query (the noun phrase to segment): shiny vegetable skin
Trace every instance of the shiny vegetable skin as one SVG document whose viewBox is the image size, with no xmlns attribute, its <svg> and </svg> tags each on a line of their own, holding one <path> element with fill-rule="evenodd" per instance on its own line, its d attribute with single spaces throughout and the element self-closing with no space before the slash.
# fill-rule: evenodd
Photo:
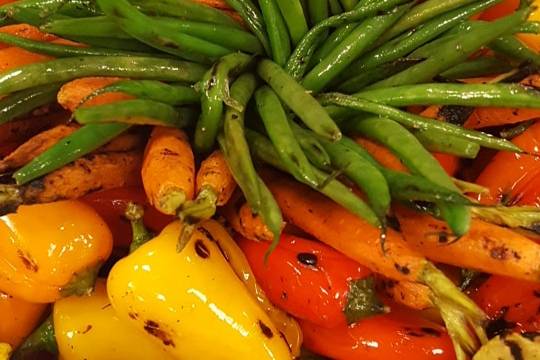
<svg viewBox="0 0 540 360">
<path fill-rule="evenodd" d="M 145 334 L 139 331 L 128 323 L 121 319 L 110 305 L 106 290 L 106 282 L 101 279 L 96 282 L 95 292 L 91 296 L 81 297 L 70 297 L 59 301 L 54 304 L 53 315 L 54 331 L 60 357 L 65 360 L 86 359 L 146 359 L 150 358 L 163 359 L 173 359 L 173 357 L 166 353 L 160 346 L 156 344 Z M 134 342 L 138 346 L 133 346 Z"/>
<path fill-rule="evenodd" d="M 443 328 L 438 324 L 425 320 L 417 313 L 400 309 L 393 309 L 391 313 L 368 318 L 347 327 L 343 325 L 332 329 L 321 327 L 305 321 L 300 321 L 304 336 L 304 346 L 313 351 L 332 358 L 347 360 L 361 359 L 370 360 L 390 359 L 417 360 L 435 359 L 440 360 L 452 360 L 456 359 L 450 338 Z"/>
<path fill-rule="evenodd" d="M 249 28 L 253 34 L 255 34 L 266 51 L 267 55 L 271 53 L 271 48 L 269 44 L 268 37 L 265 31 L 264 26 L 264 20 L 259 10 L 253 3 L 251 0 L 226 0 L 227 4 L 229 4 L 232 8 L 238 12 L 241 17 L 246 23 Z"/>
<path fill-rule="evenodd" d="M 383 306 L 378 300 L 372 287 L 371 271 L 329 247 L 312 241 L 286 234 L 282 234 L 279 244 L 265 264 L 264 257 L 267 244 L 241 238 L 239 244 L 244 252 L 258 281 L 273 303 L 298 318 L 323 327 L 330 328 L 352 323 L 364 318 L 383 312 Z"/>
<path fill-rule="evenodd" d="M 0 323 L 0 343 L 8 343 L 14 348 L 18 347 L 39 323 L 47 307 L 47 304 L 37 304 L 18 299 L 0 291 L 0 316 L 2 320 Z"/>
<path fill-rule="evenodd" d="M 54 302 L 63 296 L 77 294 L 86 294 L 91 290 L 100 265 L 108 258 L 112 248 L 112 236 L 107 226 L 94 210 L 85 204 L 75 201 L 63 201 L 53 203 L 18 207 L 18 212 L 0 217 L 0 232 L 3 240 L 0 244 L 0 251 L 3 260 L 0 266 L 0 290 L 26 301 L 42 303 Z M 67 218 L 66 214 L 78 214 Z"/>
<path fill-rule="evenodd" d="M 285 23 L 275 0 L 259 0 L 259 4 L 264 18 L 272 52 L 272 59 L 281 66 L 284 66 L 291 52 L 291 41 Z"/>
<path fill-rule="evenodd" d="M 129 256 L 116 263 L 108 277 L 107 290 L 113 307 L 122 321 L 128 322 L 142 334 L 144 333 L 169 354 L 176 358 L 197 358 L 203 353 L 207 359 L 234 359 L 245 358 L 268 359 L 292 359 L 286 343 L 279 335 L 274 325 L 230 267 L 216 244 L 200 231 L 196 230 L 191 240 L 180 254 L 175 251 L 181 228 L 180 222 L 174 222 L 163 230 L 160 235 L 142 246 Z M 223 322 L 223 315 L 228 320 Z M 236 294 L 231 298 L 230 293 Z"/>
<path fill-rule="evenodd" d="M 59 59 L 42 63 L 32 64 L 10 70 L 0 74 L 0 96 L 32 87 L 54 83 L 65 82 L 78 78 L 88 76 L 118 76 L 156 80 L 187 82 L 195 82 L 201 79 L 206 69 L 202 65 L 178 60 L 147 57 L 126 57 L 93 56 L 89 57 L 76 57 Z"/>
<path fill-rule="evenodd" d="M 262 60 L 258 65 L 257 70 L 258 74 L 268 83 L 286 105 L 311 129 L 319 135 L 332 141 L 338 141 L 341 137 L 341 133 L 338 127 L 321 106 L 307 91 L 275 63 L 268 60 Z"/>
<path fill-rule="evenodd" d="M 288 31 L 291 37 L 293 45 L 297 45 L 308 31 L 307 20 L 300 0 L 276 0 L 282 15 L 287 25 Z"/>
<path fill-rule="evenodd" d="M 41 106 L 54 102 L 57 93 L 60 86 L 56 84 L 52 84 L 34 88 L 32 88 L 15 93 L 0 100 L 0 124 L 8 122 L 21 115 L 24 115 Z"/>
</svg>

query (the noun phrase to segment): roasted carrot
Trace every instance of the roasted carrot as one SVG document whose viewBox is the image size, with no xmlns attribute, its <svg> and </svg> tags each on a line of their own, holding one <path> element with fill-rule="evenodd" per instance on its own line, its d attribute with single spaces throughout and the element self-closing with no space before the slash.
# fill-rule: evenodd
<svg viewBox="0 0 540 360">
<path fill-rule="evenodd" d="M 500 151 L 491 161 L 482 172 L 476 180 L 477 183 L 489 189 L 490 193 L 482 196 L 478 199 L 484 204 L 495 204 L 500 202 L 509 203 L 513 203 L 522 188 L 535 178 L 540 173 L 540 157 L 526 154 L 518 154 Z M 512 142 L 528 153 L 537 153 L 540 148 L 540 122 L 537 122 L 520 135 L 514 138 Z"/>
<path fill-rule="evenodd" d="M 73 112 L 82 104 L 85 99 L 97 90 L 119 81 L 123 79 L 120 78 L 110 77 L 88 77 L 74 80 L 62 86 L 57 97 L 58 103 L 67 110 Z M 84 104 L 85 106 L 98 105 L 124 100 L 131 99 L 132 97 L 126 94 L 114 92 L 109 93 L 104 93 L 92 98 Z"/>
<path fill-rule="evenodd" d="M 230 201 L 223 207 L 221 212 L 231 227 L 237 232 L 244 237 L 251 240 L 260 241 L 272 242 L 274 238 L 272 233 L 259 216 L 253 213 L 246 200 L 241 196 L 237 196 Z"/>
<path fill-rule="evenodd" d="M 426 310 L 434 307 L 434 305 L 430 298 L 431 292 L 427 286 L 414 282 L 404 281 L 397 281 L 385 279 L 386 280 L 381 281 L 383 292 L 397 302 L 410 308 L 418 310 Z"/>
<path fill-rule="evenodd" d="M 14 143 L 19 145 L 31 137 L 45 130 L 60 124 L 64 124 L 68 122 L 69 118 L 69 114 L 65 112 L 55 112 L 49 113 L 40 116 L 28 117 L 11 121 L 0 125 L 0 144 Z"/>
<path fill-rule="evenodd" d="M 330 200 L 302 185 L 282 176 L 274 178 L 267 182 L 286 219 L 303 230 L 374 271 L 393 280 L 414 282 L 426 285 L 430 288 L 432 301 L 439 309 L 454 343 L 458 359 L 466 359 L 466 353 L 475 352 L 480 343 L 487 340 L 482 327 L 485 317 L 482 311 L 467 297 L 441 272 L 420 254 L 409 247 L 399 233 L 389 229 L 386 235 L 385 249 L 381 248 L 379 230 Z M 469 325 L 473 328 L 475 333 L 471 334 Z"/>
<path fill-rule="evenodd" d="M 36 27 L 28 24 L 14 24 L 0 27 L 0 33 L 4 33 L 20 37 L 31 40 L 47 42 L 59 39 L 54 35 L 45 33 L 40 30 Z M 10 46 L 0 43 L 0 49 L 9 47 Z"/>
<path fill-rule="evenodd" d="M 401 227 L 402 233 L 409 245 L 422 253 L 431 260 L 460 267 L 474 269 L 490 273 L 528 280 L 536 281 L 540 280 L 540 245 L 525 237 L 511 230 L 476 219 L 472 220 L 471 229 L 467 234 L 458 239 L 449 236 L 450 232 L 446 224 L 427 215 L 401 207 L 396 211 Z"/>
<path fill-rule="evenodd" d="M 31 160 L 45 151 L 58 142 L 58 141 L 72 133 L 77 129 L 77 126 L 65 125 L 59 125 L 50 129 L 40 133 L 31 138 L 6 157 L 0 161 L 0 172 L 5 172 L 6 170 L 13 169 L 23 166 Z"/>
<path fill-rule="evenodd" d="M 18 47 L 7 47 L 9 48 L 0 49 L 0 72 L 4 72 L 11 69 L 34 63 L 45 62 L 53 59 L 54 58 L 46 55 L 33 53 Z"/>
<path fill-rule="evenodd" d="M 195 171 L 194 156 L 187 136 L 181 129 L 161 127 L 154 127 L 145 151 L 142 169 L 142 178 L 145 191 L 151 204 L 163 214 L 176 215 L 185 201 L 193 199 L 195 188 Z"/>
<path fill-rule="evenodd" d="M 354 140 L 361 145 L 380 163 L 384 166 L 390 169 L 397 171 L 408 172 L 408 171 L 404 164 L 389 150 L 383 146 L 365 138 L 358 137 Z"/>
<path fill-rule="evenodd" d="M 95 153 L 104 153 L 123 152 L 127 152 L 135 150 L 140 149 L 145 145 L 146 136 L 139 131 L 129 131 L 120 135 L 109 142 L 100 148 L 96 149 Z"/>
<path fill-rule="evenodd" d="M 21 204 L 41 203 L 52 202 L 67 199 L 76 199 L 94 191 L 140 184 L 139 170 L 141 166 L 142 154 L 138 152 L 127 152 L 123 153 L 97 154 L 84 157 L 24 186 L 4 185 L 0 186 L 0 197 L 2 209 L 9 211 Z"/>
</svg>

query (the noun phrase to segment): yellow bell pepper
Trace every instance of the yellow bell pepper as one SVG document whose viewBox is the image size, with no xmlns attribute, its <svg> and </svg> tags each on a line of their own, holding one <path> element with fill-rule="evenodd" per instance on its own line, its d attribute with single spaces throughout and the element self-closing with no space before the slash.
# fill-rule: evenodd
<svg viewBox="0 0 540 360">
<path fill-rule="evenodd" d="M 518 34 L 518 38 L 524 42 L 527 46 L 538 53 L 540 50 L 540 35 L 536 34 Z M 534 0 L 533 4 L 533 10 L 529 16 L 528 21 L 540 21 L 540 0 Z"/>
<path fill-rule="evenodd" d="M 96 284 L 95 292 L 91 296 L 63 298 L 54 305 L 53 320 L 56 340 L 60 357 L 64 360 L 78 360 L 82 359 L 95 360 L 142 360 L 157 359 L 162 360 L 173 359 L 162 348 L 154 343 L 150 337 L 138 331 L 130 324 L 120 320 L 111 306 L 107 296 L 105 281 L 100 279 Z"/>
<path fill-rule="evenodd" d="M 116 263 L 109 275 L 107 287 L 110 301 L 119 317 L 133 324 L 141 333 L 145 333 L 176 359 L 235 360 L 249 359 L 266 360 L 292 359 L 288 346 L 265 312 L 260 307 L 226 261 L 217 245 L 197 229 L 187 245 L 180 254 L 175 250 L 181 230 L 181 224 L 177 221 L 166 227 L 160 235 L 143 245 L 130 255 Z"/>
<path fill-rule="evenodd" d="M 92 208 L 80 202 L 74 201 L 62 201 L 54 203 L 20 206 L 17 212 L 0 217 L 0 290 L 23 300 L 38 303 L 51 303 L 63 296 L 75 293 L 86 293 L 92 286 L 100 264 L 108 258 L 112 249 L 112 235 L 106 224 Z"/>
<path fill-rule="evenodd" d="M 30 303 L 13 297 L 0 291 L 0 343 L 7 343 L 15 348 L 29 335 L 40 322 L 48 304 L 40 304 Z"/>
<path fill-rule="evenodd" d="M 12 348 L 10 344 L 4 343 L 0 343 L 0 360 L 9 360 L 11 355 Z"/>
</svg>

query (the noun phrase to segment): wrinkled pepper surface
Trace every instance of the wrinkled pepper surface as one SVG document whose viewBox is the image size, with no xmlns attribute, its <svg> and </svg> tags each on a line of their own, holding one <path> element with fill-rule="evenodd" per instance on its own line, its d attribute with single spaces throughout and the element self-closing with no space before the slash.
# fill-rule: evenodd
<svg viewBox="0 0 540 360">
<path fill-rule="evenodd" d="M 174 222 L 164 229 L 162 233 L 116 264 L 109 275 L 107 287 L 110 300 L 119 317 L 131 323 L 140 332 L 146 334 L 176 359 L 224 359 L 253 359 L 292 359 L 288 346 L 267 315 L 233 271 L 222 254 L 218 245 L 208 238 L 203 232 L 196 230 L 187 246 L 179 254 L 175 249 L 181 229 L 180 222 Z"/>
<path fill-rule="evenodd" d="M 31 302 L 42 303 L 51 303 L 66 295 L 87 293 L 92 287 L 99 267 L 110 255 L 112 248 L 112 236 L 106 224 L 96 212 L 89 206 L 77 201 L 62 201 L 54 203 L 20 206 L 17 212 L 0 217 L 0 290 L 17 298 Z"/>
</svg>

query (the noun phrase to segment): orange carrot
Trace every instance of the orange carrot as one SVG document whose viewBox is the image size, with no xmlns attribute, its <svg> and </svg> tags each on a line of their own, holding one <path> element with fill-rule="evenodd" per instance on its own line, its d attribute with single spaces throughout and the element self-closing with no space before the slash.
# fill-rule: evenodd
<svg viewBox="0 0 540 360">
<path fill-rule="evenodd" d="M 489 273 L 536 281 L 540 280 L 540 245 L 509 229 L 476 219 L 472 220 L 470 232 L 458 239 L 448 236 L 451 232 L 445 223 L 429 216 L 401 207 L 396 211 L 401 227 L 402 232 L 408 244 L 431 260 L 460 267 L 474 269 Z"/>
<path fill-rule="evenodd" d="M 40 30 L 36 27 L 28 24 L 14 24 L 0 27 L 0 33 L 3 33 L 20 37 L 30 40 L 46 42 L 53 41 L 59 38 L 54 35 L 45 33 Z M 0 49 L 6 48 L 10 46 L 0 43 Z"/>
<path fill-rule="evenodd" d="M 272 233 L 267 227 L 259 216 L 253 213 L 249 205 L 242 196 L 237 196 L 230 200 L 223 208 L 221 212 L 231 227 L 237 232 L 244 237 L 251 240 L 260 241 L 273 242 L 274 236 Z"/>
<path fill-rule="evenodd" d="M 407 168 L 403 164 L 392 152 L 383 146 L 372 141 L 364 138 L 359 137 L 354 140 L 364 147 L 371 155 L 375 159 L 384 166 L 395 171 L 408 172 Z"/>
<path fill-rule="evenodd" d="M 146 137 L 139 131 L 130 131 L 120 135 L 101 147 L 95 150 L 95 153 L 105 153 L 122 152 L 126 152 L 135 150 L 140 149 L 144 146 L 146 141 Z"/>
<path fill-rule="evenodd" d="M 88 77 L 74 80 L 62 86 L 57 97 L 58 103 L 67 110 L 73 112 L 82 104 L 85 99 L 97 90 L 119 81 L 123 79 L 120 78 L 112 77 Z M 105 93 L 97 96 L 84 103 L 84 106 L 100 105 L 125 100 L 132 99 L 132 97 L 126 94 L 115 92 Z"/>
<path fill-rule="evenodd" d="M 410 308 L 418 310 L 423 310 L 433 308 L 434 305 L 430 298 L 431 294 L 430 289 L 426 286 L 418 283 L 405 281 L 382 280 L 382 289 L 385 294 L 389 296 L 395 301 Z"/>
<path fill-rule="evenodd" d="M 216 205 L 221 206 L 227 203 L 231 197 L 236 187 L 236 184 L 222 152 L 220 150 L 216 150 L 202 162 L 196 178 L 196 190 L 197 194 L 201 194 L 207 187 L 217 195 L 217 200 Z"/>
<path fill-rule="evenodd" d="M 181 129 L 161 127 L 154 127 L 145 151 L 142 170 L 143 185 L 147 196 L 151 204 L 163 214 L 176 215 L 184 202 L 193 198 L 195 183 L 195 171 L 194 156 L 187 136 Z"/>
<path fill-rule="evenodd" d="M 6 157 L 0 161 L 0 172 L 5 172 L 6 170 L 18 168 L 26 164 L 34 158 L 48 149 L 59 141 L 75 131 L 77 126 L 59 125 L 50 129 L 40 133 L 31 138 Z"/>
<path fill-rule="evenodd" d="M 53 113 L 48 113 L 43 115 L 14 120 L 0 125 L 0 143 L 3 144 L 10 143 L 21 144 L 22 143 L 31 137 L 47 129 L 57 125 L 67 123 L 69 119 L 69 114 L 62 112 L 55 112 Z"/>
<path fill-rule="evenodd" d="M 509 203 L 515 201 L 516 197 L 519 193 L 520 189 L 527 184 L 540 173 L 540 157 L 531 155 L 510 153 L 508 152 L 500 151 L 491 161 L 482 172 L 476 180 L 477 183 L 489 189 L 489 194 L 481 196 L 479 200 L 484 204 L 495 204 L 504 200 Z M 523 133 L 511 141 L 526 152 L 534 153 L 538 153 L 540 148 L 540 122 L 537 122 Z"/>
<path fill-rule="evenodd" d="M 2 72 L 15 68 L 35 63 L 49 61 L 54 58 L 46 55 L 33 53 L 23 49 L 16 47 L 7 47 L 9 48 L 0 49 L 0 72 Z"/>
</svg>

